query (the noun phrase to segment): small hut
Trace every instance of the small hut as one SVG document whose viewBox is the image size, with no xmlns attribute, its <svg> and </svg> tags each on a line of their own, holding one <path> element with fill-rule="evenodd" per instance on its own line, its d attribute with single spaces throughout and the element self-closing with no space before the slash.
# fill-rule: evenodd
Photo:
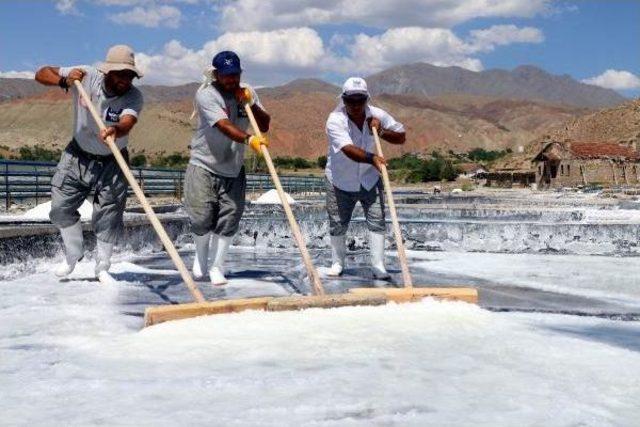
<svg viewBox="0 0 640 427">
<path fill-rule="evenodd" d="M 546 141 L 541 144 L 541 148 L 532 160 L 535 170 L 535 181 L 540 189 L 559 187 L 571 187 L 581 185 L 597 184 L 602 185 L 630 185 L 640 183 L 640 154 L 637 150 L 635 141 L 625 142 L 580 142 L 567 140 L 562 142 L 556 141 Z"/>
</svg>

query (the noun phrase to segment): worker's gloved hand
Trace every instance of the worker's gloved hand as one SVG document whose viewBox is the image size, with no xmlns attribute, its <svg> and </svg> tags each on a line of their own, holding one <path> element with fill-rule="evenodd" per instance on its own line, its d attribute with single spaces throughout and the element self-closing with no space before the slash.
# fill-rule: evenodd
<svg viewBox="0 0 640 427">
<path fill-rule="evenodd" d="M 265 136 L 259 136 L 253 135 L 248 139 L 248 144 L 256 153 L 261 154 L 261 146 L 263 145 L 268 148 L 269 143 L 268 138 Z"/>
<path fill-rule="evenodd" d="M 248 87 L 241 87 L 236 90 L 235 95 L 237 102 L 241 104 L 246 104 L 250 106 L 250 107 L 254 105 L 255 103 L 251 89 Z"/>
</svg>

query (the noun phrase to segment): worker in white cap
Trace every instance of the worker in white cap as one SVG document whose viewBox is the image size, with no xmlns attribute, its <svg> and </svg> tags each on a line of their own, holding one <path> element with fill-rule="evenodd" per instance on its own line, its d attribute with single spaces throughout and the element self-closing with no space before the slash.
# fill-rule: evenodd
<svg viewBox="0 0 640 427">
<path fill-rule="evenodd" d="M 370 97 L 365 80 L 358 77 L 351 77 L 344 83 L 340 102 L 336 109 L 330 114 L 326 123 L 326 131 L 328 138 L 328 152 L 325 172 L 327 180 L 326 206 L 329 218 L 332 259 L 332 264 L 328 272 L 329 276 L 338 276 L 342 274 L 345 265 L 346 245 L 346 234 L 356 202 L 360 202 L 363 209 L 369 234 L 369 241 L 372 271 L 375 278 L 384 279 L 390 278 L 384 266 L 385 216 L 383 190 L 380 174 L 380 166 L 387 163 L 384 158 L 375 154 L 375 143 L 372 132 L 376 128 L 381 139 L 393 144 L 402 144 L 406 141 L 404 127 L 385 111 L 369 104 Z"/>
<path fill-rule="evenodd" d="M 63 152 L 51 182 L 51 204 L 50 219 L 60 230 L 65 250 L 65 258 L 55 271 L 56 276 L 64 277 L 70 274 L 79 260 L 84 256 L 83 235 L 78 209 L 90 194 L 93 205 L 92 225 L 97 238 L 95 276 L 100 279 L 107 277 L 114 244 L 122 235 L 123 219 L 128 187 L 123 174 L 105 142 L 107 137 L 114 136 L 116 144 L 127 160 L 127 135 L 136 123 L 143 106 L 143 97 L 140 91 L 132 85 L 133 79 L 142 77 L 140 70 L 136 67 L 133 49 L 124 45 L 115 45 L 108 50 L 106 60 L 96 67 L 88 66 L 61 67 L 47 66 L 40 68 L 34 78 L 43 85 L 58 86 L 67 91 L 71 88 L 73 92 L 74 112 L 73 138 Z M 100 131 L 74 86 L 74 81 L 80 81 L 106 125 L 106 129 Z"/>
</svg>

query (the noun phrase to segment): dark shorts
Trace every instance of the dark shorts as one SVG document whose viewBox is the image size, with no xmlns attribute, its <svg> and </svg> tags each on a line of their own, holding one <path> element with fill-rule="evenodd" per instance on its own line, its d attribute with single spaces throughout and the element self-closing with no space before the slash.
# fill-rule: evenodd
<svg viewBox="0 0 640 427">
<path fill-rule="evenodd" d="M 246 175 L 243 167 L 236 178 L 222 177 L 195 165 L 189 164 L 186 171 L 185 180 L 185 207 L 190 220 L 193 233 L 200 236 L 212 231 L 217 235 L 229 237 L 235 235 L 238 230 L 240 221 L 244 211 L 245 205 Z"/>
</svg>

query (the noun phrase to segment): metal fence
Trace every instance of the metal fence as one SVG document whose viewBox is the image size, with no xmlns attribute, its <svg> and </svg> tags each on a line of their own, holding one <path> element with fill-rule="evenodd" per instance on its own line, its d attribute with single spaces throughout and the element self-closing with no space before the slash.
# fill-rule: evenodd
<svg viewBox="0 0 640 427">
<path fill-rule="evenodd" d="M 50 198 L 51 186 L 50 182 L 56 167 L 56 163 L 48 162 L 0 160 L 0 198 L 4 200 L 5 209 L 9 209 L 12 203 L 34 200 L 37 205 L 41 200 Z M 132 172 L 146 195 L 151 196 L 172 196 L 181 200 L 184 186 L 184 170 L 180 170 L 156 168 L 141 168 L 131 167 Z M 290 193 L 320 193 L 324 191 L 323 178 L 314 176 L 280 175 L 283 188 Z M 247 193 L 263 192 L 274 188 L 269 174 L 247 174 Z"/>
</svg>

